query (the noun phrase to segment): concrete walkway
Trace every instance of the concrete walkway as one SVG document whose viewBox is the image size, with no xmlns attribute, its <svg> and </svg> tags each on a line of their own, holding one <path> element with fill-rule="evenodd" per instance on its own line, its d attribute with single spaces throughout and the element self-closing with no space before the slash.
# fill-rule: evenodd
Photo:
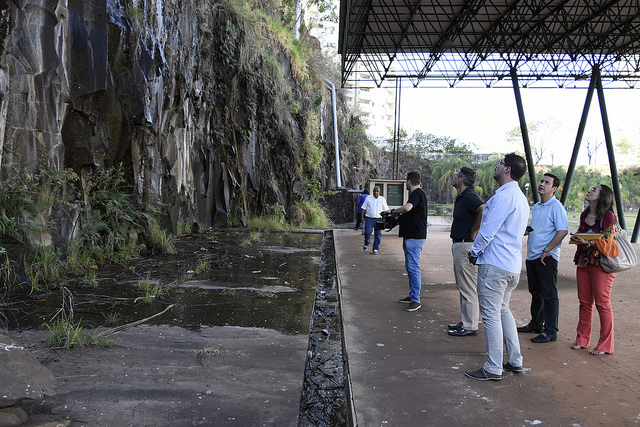
<svg viewBox="0 0 640 427">
<path fill-rule="evenodd" d="M 408 295 L 408 282 L 402 249 L 402 239 L 397 238 L 397 228 L 390 233 L 384 232 L 379 256 L 363 253 L 361 232 L 348 229 L 334 230 L 338 274 L 341 288 L 345 335 L 356 420 L 359 426 L 530 426 L 623 426 L 640 425 L 640 267 L 618 274 L 614 283 L 612 303 L 615 317 L 616 354 L 596 357 L 583 350 L 571 350 L 578 318 L 575 270 L 572 260 L 575 247 L 565 239 L 559 270 L 560 316 L 558 341 L 545 344 L 533 344 L 529 340 L 534 334 L 520 334 L 525 370 L 524 374 L 507 373 L 501 382 L 475 381 L 464 376 L 464 370 L 476 370 L 484 364 L 486 357 L 483 326 L 476 337 L 451 337 L 447 335 L 447 324 L 460 322 L 459 294 L 456 289 L 452 268 L 451 243 L 447 232 L 430 231 L 422 256 L 422 309 L 409 314 L 397 300 Z M 524 269 L 519 286 L 513 294 L 511 307 L 519 327 L 529 322 L 530 299 Z M 600 321 L 595 313 L 592 346 L 597 342 Z"/>
</svg>

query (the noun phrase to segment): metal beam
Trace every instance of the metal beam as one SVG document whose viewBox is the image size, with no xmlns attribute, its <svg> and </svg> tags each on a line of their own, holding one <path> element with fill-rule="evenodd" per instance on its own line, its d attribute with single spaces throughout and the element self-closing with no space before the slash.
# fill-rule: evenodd
<svg viewBox="0 0 640 427">
<path fill-rule="evenodd" d="M 596 85 L 600 107 L 604 133 L 609 160 L 612 182 L 618 213 L 618 221 L 622 229 L 626 229 L 626 221 L 624 215 L 624 208 L 622 204 L 617 168 L 608 117 L 602 83 L 599 72 L 598 77 L 596 81 Z"/>
<path fill-rule="evenodd" d="M 633 243 L 637 243 L 638 241 L 639 234 L 640 228 L 640 209 L 639 211 L 636 220 L 633 232 L 631 238 L 631 242 Z"/>
<path fill-rule="evenodd" d="M 394 123 L 393 146 L 392 173 L 392 179 L 398 179 L 399 171 L 400 139 L 400 129 L 401 131 L 400 121 L 401 90 L 402 86 L 401 77 L 396 80 L 395 102 L 394 111 Z"/>
<path fill-rule="evenodd" d="M 580 148 L 585 129 L 589 111 L 596 85 L 596 78 L 592 75 L 585 102 L 576 138 L 572 155 L 565 179 L 561 196 L 560 201 L 565 206 L 570 189 L 573 174 L 575 169 Z M 597 69 L 593 71 L 595 73 Z"/>
<path fill-rule="evenodd" d="M 523 142 L 529 175 L 530 187 L 534 203 L 537 203 L 539 200 L 537 191 L 535 191 L 537 179 L 536 178 L 535 166 L 532 159 L 531 150 L 526 122 L 524 112 L 523 104 L 520 92 L 518 78 L 516 69 L 512 67 L 510 72 L 515 95 Z"/>
</svg>

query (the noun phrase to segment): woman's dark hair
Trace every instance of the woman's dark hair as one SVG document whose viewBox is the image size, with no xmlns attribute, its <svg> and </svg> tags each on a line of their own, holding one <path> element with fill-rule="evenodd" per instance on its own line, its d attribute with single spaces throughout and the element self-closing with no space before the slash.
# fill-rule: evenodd
<svg viewBox="0 0 640 427">
<path fill-rule="evenodd" d="M 600 189 L 598 202 L 596 208 L 596 217 L 598 220 L 603 218 L 607 211 L 611 211 L 613 214 L 614 198 L 614 194 L 611 188 L 604 184 L 600 184 Z M 588 215 L 590 212 L 590 206 L 589 205 L 585 211 Z"/>
</svg>

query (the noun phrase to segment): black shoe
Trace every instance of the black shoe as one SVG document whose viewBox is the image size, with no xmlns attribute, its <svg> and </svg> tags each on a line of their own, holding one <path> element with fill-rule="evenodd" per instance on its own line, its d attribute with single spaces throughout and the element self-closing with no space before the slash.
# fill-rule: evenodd
<svg viewBox="0 0 640 427">
<path fill-rule="evenodd" d="M 463 322 L 460 322 L 456 324 L 448 324 L 448 329 L 451 330 L 456 330 L 463 329 Z"/>
<path fill-rule="evenodd" d="M 538 333 L 538 334 L 542 332 L 542 329 L 535 328 L 533 327 L 529 324 L 526 325 L 521 327 L 516 328 L 518 332 L 527 333 Z"/>
<path fill-rule="evenodd" d="M 399 300 L 400 303 L 404 303 L 409 304 L 411 303 L 411 299 L 408 295 L 407 297 L 400 299 Z"/>
<path fill-rule="evenodd" d="M 546 332 L 542 332 L 541 334 L 531 339 L 532 342 L 537 343 L 545 343 L 555 341 L 557 340 L 557 335 L 551 335 L 550 333 Z"/>
<path fill-rule="evenodd" d="M 484 368 L 480 368 L 479 370 L 473 371 L 465 371 L 464 373 L 467 377 L 478 380 L 483 381 L 491 380 L 492 381 L 499 381 L 502 379 L 502 375 L 498 375 L 490 373 L 484 370 Z"/>
<path fill-rule="evenodd" d="M 412 301 L 409 305 L 409 306 L 405 308 L 406 311 L 411 312 L 415 311 L 421 308 L 421 304 L 418 302 Z"/>
<path fill-rule="evenodd" d="M 503 364 L 503 368 L 505 371 L 509 371 L 515 373 L 522 373 L 524 372 L 524 368 L 521 366 L 516 367 L 507 362 Z"/>
<path fill-rule="evenodd" d="M 463 328 L 460 329 L 450 330 L 449 329 L 448 334 L 451 336 L 476 336 L 477 334 L 477 330 L 467 330 Z"/>
</svg>

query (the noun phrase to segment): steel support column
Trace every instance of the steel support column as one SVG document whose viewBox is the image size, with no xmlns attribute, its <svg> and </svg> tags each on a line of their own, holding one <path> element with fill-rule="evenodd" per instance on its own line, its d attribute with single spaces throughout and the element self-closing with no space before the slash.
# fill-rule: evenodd
<svg viewBox="0 0 640 427">
<path fill-rule="evenodd" d="M 573 175 L 577 162 L 579 152 L 587 121 L 588 115 L 596 85 L 596 77 L 592 74 L 581 118 L 576 138 L 572 155 L 563 186 L 563 190 L 561 195 L 560 202 L 565 205 L 569 193 Z"/>
<path fill-rule="evenodd" d="M 523 142 L 529 175 L 531 193 L 532 193 L 533 202 L 537 203 L 539 200 L 536 183 L 537 182 L 535 168 L 532 158 L 530 145 L 522 100 L 520 92 L 519 83 L 516 69 L 512 67 L 510 71 L 515 95 Z"/>
<path fill-rule="evenodd" d="M 393 151 L 392 170 L 392 179 L 399 180 L 399 165 L 400 143 L 400 128 L 401 130 L 400 121 L 401 90 L 402 87 L 401 78 L 396 79 L 395 98 L 394 121 Z"/>
<path fill-rule="evenodd" d="M 631 238 L 631 242 L 633 243 L 637 243 L 638 241 L 639 234 L 640 228 L 640 209 L 639 211 L 636 220 L 635 224 Z"/>
<path fill-rule="evenodd" d="M 618 213 L 618 222 L 623 229 L 626 229 L 626 223 L 624 215 L 624 208 L 622 202 L 619 182 L 617 168 L 608 117 L 600 73 L 598 70 L 597 75 L 596 85 L 600 107 L 604 133 L 607 149 L 612 182 Z"/>
</svg>

